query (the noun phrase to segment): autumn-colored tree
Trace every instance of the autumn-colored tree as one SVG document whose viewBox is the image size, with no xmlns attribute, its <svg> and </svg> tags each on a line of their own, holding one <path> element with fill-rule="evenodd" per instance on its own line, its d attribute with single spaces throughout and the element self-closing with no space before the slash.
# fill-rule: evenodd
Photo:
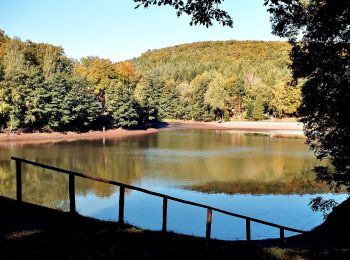
<svg viewBox="0 0 350 260">
<path fill-rule="evenodd" d="M 280 118 L 284 116 L 285 115 L 291 115 L 295 114 L 300 106 L 301 100 L 301 90 L 300 86 L 290 86 L 290 85 L 283 82 L 279 82 L 281 83 L 275 85 L 273 89 L 273 97 L 271 101 L 270 105 L 273 111 L 274 115 Z"/>
</svg>

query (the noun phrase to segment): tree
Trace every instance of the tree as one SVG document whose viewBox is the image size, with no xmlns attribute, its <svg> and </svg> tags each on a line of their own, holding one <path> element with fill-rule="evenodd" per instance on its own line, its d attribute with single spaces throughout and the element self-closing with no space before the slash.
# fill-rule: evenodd
<svg viewBox="0 0 350 260">
<path fill-rule="evenodd" d="M 43 77 L 41 76 L 40 69 L 30 63 L 30 56 L 26 44 L 17 39 L 13 39 L 6 44 L 3 60 L 4 72 L 3 79 L 0 83 L 0 89 L 5 103 L 3 106 L 3 112 L 7 111 L 2 117 L 7 119 L 6 126 L 12 129 L 24 128 L 28 122 L 32 119 L 28 116 L 27 112 L 32 105 L 33 100 L 32 100 L 35 89 L 40 87 L 43 81 Z"/>
<path fill-rule="evenodd" d="M 180 95 L 180 97 L 181 105 L 183 106 L 182 110 L 183 114 L 181 118 L 186 119 L 193 119 L 191 118 L 192 114 L 192 108 L 193 90 L 192 85 L 191 85 L 186 82 L 182 82 L 184 83 L 181 83 L 176 87 Z"/>
<path fill-rule="evenodd" d="M 229 109 L 231 109 L 231 113 L 239 118 L 240 118 L 243 110 L 242 111 L 243 101 L 243 97 L 245 96 L 246 92 L 244 81 L 242 78 L 232 77 L 228 78 L 225 83 L 229 97 L 228 103 L 229 105 Z"/>
<path fill-rule="evenodd" d="M 289 86 L 291 85 L 284 83 L 286 82 L 280 82 L 274 86 L 273 91 L 273 97 L 271 101 L 270 105 L 273 111 L 274 115 L 280 118 L 284 116 L 285 115 L 291 115 L 295 114 L 300 106 L 301 99 L 301 92 L 300 85 L 296 86 Z"/>
<path fill-rule="evenodd" d="M 181 97 L 181 95 L 174 82 L 166 82 L 161 94 L 159 102 L 159 112 L 160 118 L 169 119 L 178 119 L 182 118 L 184 110 L 183 107 L 184 107 L 181 101 L 180 95 Z"/>
<path fill-rule="evenodd" d="M 138 85 L 135 90 L 135 97 L 141 106 L 142 110 L 142 114 L 143 122 L 146 123 L 150 121 L 154 121 L 158 120 L 159 116 L 159 102 L 162 90 L 164 86 L 164 82 L 157 73 L 153 71 L 146 75 L 144 77 Z"/>
<path fill-rule="evenodd" d="M 216 113 L 216 117 L 220 119 L 221 120 L 223 120 L 224 113 L 229 95 L 226 86 L 225 81 L 222 75 L 218 73 L 210 83 L 209 82 L 208 88 L 204 96 L 205 103 L 209 105 L 213 108 Z"/>
<path fill-rule="evenodd" d="M 164 5 L 168 5 L 173 7 L 176 11 L 178 17 L 184 13 L 188 15 L 192 15 L 190 25 L 204 25 L 208 27 L 212 25 L 212 20 L 215 20 L 225 26 L 233 27 L 233 23 L 232 19 L 228 14 L 228 13 L 218 8 L 218 5 L 222 3 L 225 0 L 187 0 L 186 4 L 183 0 L 134 0 L 134 2 L 139 3 L 135 8 L 142 6 L 146 8 L 150 5 L 157 5 L 159 6 Z"/>
<path fill-rule="evenodd" d="M 191 104 L 191 118 L 195 120 L 209 121 L 213 120 L 215 116 L 210 106 L 211 105 L 206 104 L 205 99 L 205 93 L 207 92 L 208 88 L 210 82 L 212 77 L 211 73 L 203 73 L 203 74 L 196 76 L 191 82 L 191 87 L 193 90 L 193 96 Z"/>
<path fill-rule="evenodd" d="M 261 120 L 265 119 L 264 110 L 263 101 L 261 96 L 259 95 L 258 95 L 255 101 L 252 112 L 252 118 L 255 120 Z"/>
<path fill-rule="evenodd" d="M 62 119 L 61 119 L 64 124 L 64 130 L 85 131 L 89 130 L 93 128 L 96 121 L 101 113 L 101 108 L 100 104 L 96 99 L 92 89 L 92 85 L 89 89 L 89 83 L 85 80 L 81 78 L 75 77 L 71 77 L 67 79 L 69 86 L 69 90 L 66 94 L 63 100 L 62 105 Z"/>
<path fill-rule="evenodd" d="M 340 185 L 345 185 L 350 191 L 350 112 L 349 108 L 350 100 L 350 32 L 349 28 L 350 20 L 350 2 L 346 0 L 335 1 L 331 0 L 265 0 L 265 4 L 272 15 L 273 32 L 279 36 L 288 38 L 292 46 L 291 57 L 292 63 L 291 67 L 295 84 L 299 79 L 303 79 L 302 91 L 303 99 L 300 110 L 305 133 L 307 137 L 307 142 L 319 159 L 329 159 L 333 167 L 316 167 L 317 180 L 328 182 L 331 188 L 339 188 Z"/>
<path fill-rule="evenodd" d="M 120 83 L 113 83 L 107 88 L 106 95 L 106 102 L 107 110 L 112 118 L 113 125 L 117 127 L 128 128 L 136 127 L 139 123 L 140 119 L 139 111 L 140 109 L 137 103 L 133 97 L 132 87 L 131 89 L 129 85 L 123 85 Z"/>
<path fill-rule="evenodd" d="M 81 78 L 67 77 L 58 74 L 48 80 L 45 85 L 47 95 L 38 96 L 45 99 L 38 102 L 38 104 L 42 104 L 40 110 L 46 115 L 47 119 L 46 125 L 50 130 L 59 131 L 75 130 L 76 131 L 85 131 L 90 129 L 94 124 L 101 112 L 100 106 L 96 99 L 92 89 L 88 87 L 90 83 Z"/>
</svg>

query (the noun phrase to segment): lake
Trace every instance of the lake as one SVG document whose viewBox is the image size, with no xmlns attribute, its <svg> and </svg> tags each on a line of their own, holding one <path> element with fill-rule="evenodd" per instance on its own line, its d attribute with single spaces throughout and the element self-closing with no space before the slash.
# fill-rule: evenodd
<svg viewBox="0 0 350 260">
<path fill-rule="evenodd" d="M 319 212 L 313 212 L 308 204 L 311 198 L 318 196 L 335 199 L 338 203 L 345 200 L 348 195 L 330 193 L 325 185 L 314 182 L 312 168 L 320 163 L 308 149 L 303 138 L 277 137 L 268 132 L 264 133 L 242 132 L 223 130 L 190 130 L 165 130 L 155 134 L 116 139 L 69 141 L 25 144 L 21 143 L 0 143 L 0 195 L 15 197 L 15 182 L 14 163 L 9 160 L 11 155 L 59 167 L 137 186 L 184 199 L 205 204 L 252 217 L 299 229 L 309 230 L 323 222 L 323 215 Z M 63 175 L 25 165 L 23 169 L 23 200 L 33 203 L 68 210 L 68 177 Z M 76 183 L 76 205 L 79 213 L 101 219 L 118 221 L 118 188 L 110 185 L 84 180 L 77 178 Z M 162 199 L 138 192 L 127 190 L 125 200 L 125 218 L 127 222 L 150 230 L 160 230 L 162 218 Z M 168 201 L 168 229 L 176 232 L 201 236 L 205 236 L 206 210 L 175 202 Z M 245 224 L 243 220 L 213 212 L 212 237 L 226 240 L 245 239 Z M 252 222 L 252 239 L 261 239 L 279 236 L 279 230 Z M 286 236 L 294 234 L 286 231 Z"/>
</svg>

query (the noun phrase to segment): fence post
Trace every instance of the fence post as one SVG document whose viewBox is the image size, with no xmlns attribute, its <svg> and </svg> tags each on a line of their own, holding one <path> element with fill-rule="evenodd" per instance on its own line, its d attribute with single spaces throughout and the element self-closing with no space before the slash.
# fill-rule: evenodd
<svg viewBox="0 0 350 260">
<path fill-rule="evenodd" d="M 73 174 L 69 174 L 69 193 L 70 209 L 70 213 L 71 213 L 75 214 L 76 212 L 75 193 L 75 176 Z"/>
<path fill-rule="evenodd" d="M 22 171 L 21 162 L 20 160 L 16 160 L 16 195 L 17 201 L 21 202 L 22 200 Z"/>
<path fill-rule="evenodd" d="M 250 242 L 251 240 L 251 232 L 250 219 L 247 218 L 246 221 L 246 238 L 247 242 Z"/>
<path fill-rule="evenodd" d="M 284 233 L 284 228 L 281 227 L 280 230 L 280 238 L 282 246 L 284 245 L 285 234 Z"/>
<path fill-rule="evenodd" d="M 125 192 L 125 188 L 124 186 L 120 186 L 119 201 L 119 224 L 124 224 L 124 202 Z"/>
<path fill-rule="evenodd" d="M 166 232 L 167 226 L 167 198 L 165 197 L 163 197 L 163 217 L 162 228 L 162 232 Z"/>
<path fill-rule="evenodd" d="M 212 209 L 208 208 L 207 210 L 207 214 L 206 229 L 206 239 L 209 240 L 210 240 L 211 232 L 212 215 Z"/>
</svg>

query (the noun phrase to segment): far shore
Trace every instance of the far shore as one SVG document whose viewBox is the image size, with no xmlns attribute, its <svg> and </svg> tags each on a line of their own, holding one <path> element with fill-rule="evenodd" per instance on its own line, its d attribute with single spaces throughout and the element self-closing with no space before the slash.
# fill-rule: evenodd
<svg viewBox="0 0 350 260">
<path fill-rule="evenodd" d="M 71 141 L 88 139 L 86 140 L 101 139 L 105 138 L 108 139 L 114 139 L 151 134 L 166 130 L 185 129 L 219 130 L 232 130 L 258 132 L 272 132 L 279 135 L 303 135 L 303 127 L 301 123 L 293 122 L 250 122 L 246 121 L 238 122 L 224 122 L 220 123 L 214 122 L 204 122 L 177 120 L 171 120 L 155 124 L 146 130 L 132 130 L 118 129 L 102 131 L 91 131 L 82 133 L 74 132 L 68 132 L 60 133 L 62 132 L 44 133 L 39 132 L 37 133 L 0 133 L 0 142 L 35 142 L 60 141 L 68 140 Z"/>
</svg>

